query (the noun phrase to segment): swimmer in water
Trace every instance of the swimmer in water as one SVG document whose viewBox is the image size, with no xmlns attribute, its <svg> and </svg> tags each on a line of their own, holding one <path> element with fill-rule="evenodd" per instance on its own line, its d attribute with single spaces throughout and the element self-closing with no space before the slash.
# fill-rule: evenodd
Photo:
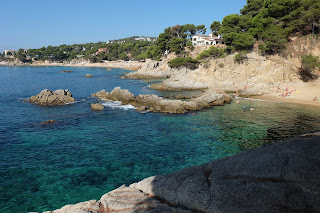
<svg viewBox="0 0 320 213">
<path fill-rule="evenodd" d="M 238 100 L 237 99 L 236 104 L 239 104 L 241 102 Z"/>
<path fill-rule="evenodd" d="M 254 111 L 255 109 L 251 107 L 250 110 L 250 111 Z"/>
</svg>

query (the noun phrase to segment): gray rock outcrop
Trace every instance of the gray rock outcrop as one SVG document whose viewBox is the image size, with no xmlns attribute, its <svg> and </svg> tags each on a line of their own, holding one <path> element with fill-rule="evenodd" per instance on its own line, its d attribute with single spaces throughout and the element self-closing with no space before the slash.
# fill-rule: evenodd
<svg viewBox="0 0 320 213">
<path fill-rule="evenodd" d="M 74 102 L 75 100 L 69 90 L 64 90 L 60 89 L 55 91 L 51 91 L 47 89 L 43 90 L 38 94 L 29 98 L 28 101 L 32 103 L 36 103 L 40 105 L 62 105 L 68 103 Z"/>
<path fill-rule="evenodd" d="M 86 213 L 93 212 L 97 213 L 116 212 L 195 212 L 222 213 L 265 213 L 320 212 L 320 159 L 319 155 L 320 149 L 320 132 L 303 135 L 284 141 L 240 153 L 233 156 L 214 161 L 198 166 L 191 167 L 166 175 L 161 175 L 150 177 L 129 186 L 123 186 L 102 196 L 99 201 L 89 201 L 73 205 L 68 205 L 52 213 L 66 213 L 77 212 Z"/>
</svg>

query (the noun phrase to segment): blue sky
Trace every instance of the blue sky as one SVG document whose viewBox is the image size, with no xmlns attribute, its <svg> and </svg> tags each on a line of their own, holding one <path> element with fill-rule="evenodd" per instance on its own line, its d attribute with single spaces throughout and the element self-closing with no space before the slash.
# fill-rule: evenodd
<svg viewBox="0 0 320 213">
<path fill-rule="evenodd" d="M 133 36 L 153 36 L 157 37 L 165 28 L 179 24 L 193 24 L 197 25 L 202 24 L 206 25 L 208 34 L 210 25 L 214 20 L 222 21 L 223 17 L 230 14 L 239 13 L 239 10 L 246 4 L 246 0 L 224 0 L 220 1 L 206 0 L 199 1 L 193 0 L 160 0 L 156 1 L 148 0 L 141 0 L 137 1 L 131 0 L 85 0 L 34 0 L 30 1 L 24 0 L 19 0 L 9 1 L 1 0 L 0 12 L 2 19 L 0 27 L 0 53 L 5 49 L 17 50 L 20 48 L 38 48 L 50 45 L 55 46 L 63 44 L 74 44 L 87 43 L 117 39 Z"/>
</svg>

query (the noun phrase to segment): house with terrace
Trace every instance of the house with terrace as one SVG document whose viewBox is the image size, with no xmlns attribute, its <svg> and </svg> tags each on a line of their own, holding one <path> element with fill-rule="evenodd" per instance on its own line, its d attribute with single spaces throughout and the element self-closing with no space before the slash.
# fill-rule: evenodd
<svg viewBox="0 0 320 213">
<path fill-rule="evenodd" d="M 221 34 L 217 35 L 219 36 L 215 36 L 213 33 L 208 34 L 210 35 L 196 35 L 192 36 L 192 42 L 193 46 L 199 46 L 210 45 L 214 45 L 225 46 L 225 45 L 222 38 Z"/>
</svg>

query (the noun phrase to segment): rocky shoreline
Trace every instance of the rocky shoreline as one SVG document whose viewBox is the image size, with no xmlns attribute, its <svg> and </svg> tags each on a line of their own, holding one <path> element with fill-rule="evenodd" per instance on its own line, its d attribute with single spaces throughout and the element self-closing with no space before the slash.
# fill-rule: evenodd
<svg viewBox="0 0 320 213">
<path fill-rule="evenodd" d="M 205 212 L 215 213 L 259 212 L 263 213 L 292 212 L 320 212 L 320 192 L 320 160 L 318 156 L 320 149 L 320 132 L 314 132 L 289 139 L 252 150 L 248 150 L 238 154 L 201 165 L 187 168 L 167 175 L 159 175 L 147 178 L 137 183 L 121 187 L 103 195 L 99 201 L 92 200 L 72 205 L 67 205 L 57 210 L 44 213 L 72 213 L 76 212 L 87 213 L 132 212 Z"/>
<path fill-rule="evenodd" d="M 234 62 L 234 55 L 229 55 L 224 58 L 212 59 L 207 62 L 200 65 L 198 69 L 176 68 L 171 68 L 168 64 L 169 58 L 164 58 L 161 62 L 148 60 L 144 63 L 138 71 L 126 74 L 123 78 L 140 79 L 162 79 L 161 83 L 150 84 L 151 89 L 167 91 L 203 91 L 207 93 L 220 92 L 222 91 L 229 94 L 233 94 L 239 97 L 257 97 L 260 99 L 311 105 L 320 106 L 319 102 L 314 101 L 316 97 L 320 97 L 320 78 L 312 82 L 303 82 L 299 73 L 299 68 L 302 66 L 298 58 L 290 58 L 286 59 L 279 56 L 261 56 L 254 52 L 247 54 L 247 59 L 240 63 Z"/>
</svg>

